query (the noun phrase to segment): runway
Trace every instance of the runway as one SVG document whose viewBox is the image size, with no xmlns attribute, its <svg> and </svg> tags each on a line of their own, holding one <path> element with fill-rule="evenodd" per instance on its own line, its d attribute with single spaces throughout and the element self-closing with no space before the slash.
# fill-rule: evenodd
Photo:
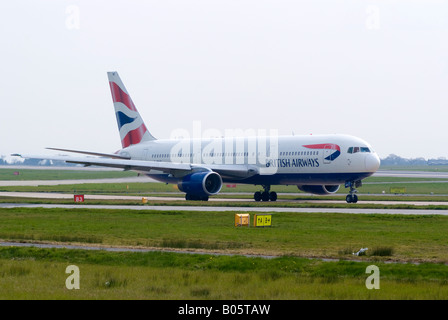
<svg viewBox="0 0 448 320">
<path fill-rule="evenodd" d="M 392 214 L 427 215 L 448 215 L 448 210 L 414 209 L 376 209 L 348 208 L 309 208 L 275 207 L 271 206 L 261 207 L 227 206 L 214 206 L 176 205 L 167 206 L 163 205 L 100 205 L 78 204 L 37 204 L 15 203 L 2 203 L 0 207 L 4 208 L 23 207 L 62 208 L 107 209 L 144 210 L 173 211 L 201 211 L 205 212 L 218 211 L 247 212 L 304 212 L 368 214 Z M 0 186 L 13 185 L 44 185 L 94 183 L 151 182 L 155 181 L 147 177 L 142 176 L 130 178 L 67 180 L 12 181 L 0 181 Z M 390 177 L 427 178 L 448 179 L 448 172 L 399 171 L 379 171 L 373 176 Z M 0 192 L 0 196 L 7 197 L 44 198 L 61 199 L 73 199 L 73 194 L 33 192 Z M 402 204 L 418 206 L 427 206 L 431 205 L 438 206 L 448 206 L 448 202 L 396 201 L 363 201 L 361 197 L 359 204 L 399 205 Z M 110 195 L 85 195 L 85 200 L 130 200 L 140 204 L 143 196 Z M 345 200 L 285 200 L 279 199 L 277 203 L 285 202 L 302 204 L 306 202 L 327 204 L 336 203 L 345 203 Z M 144 196 L 149 201 L 185 201 L 183 197 L 157 196 Z M 211 197 L 208 202 L 231 202 L 235 203 L 248 201 L 248 199 L 215 198 Z"/>
<path fill-rule="evenodd" d="M 85 209 L 140 210 L 173 211 L 189 211 L 212 212 L 237 212 L 274 213 L 291 212 L 300 213 L 338 213 L 361 214 L 388 214 L 411 215 L 448 215 L 448 210 L 414 209 L 374 209 L 352 208 L 303 208 L 281 207 L 256 207 L 222 206 L 187 206 L 145 205 L 99 205 L 77 204 L 37 204 L 15 203 L 1 203 L 0 208 L 54 208 L 77 209 Z"/>
<path fill-rule="evenodd" d="M 137 196 L 115 195 L 87 195 L 84 195 L 85 200 L 129 200 L 141 203 L 143 197 L 150 201 L 185 201 L 184 197 L 154 196 Z M 44 199 L 73 199 L 74 194 L 41 192 L 0 192 L 0 197 L 16 197 Z M 363 200 L 361 199 L 358 203 L 368 204 L 389 205 L 399 205 L 404 204 L 418 206 L 428 206 L 432 205 L 437 206 L 448 206 L 448 202 L 430 201 L 385 201 Z M 276 203 L 310 203 L 331 204 L 346 203 L 341 196 L 341 200 L 288 200 L 278 199 Z M 247 202 L 253 200 L 246 198 L 215 198 L 211 197 L 208 202 Z M 295 195 L 293 194 L 279 194 L 279 196 L 284 195 Z M 238 194 L 243 194 L 241 193 L 233 193 L 227 195 Z M 297 195 L 304 195 L 301 193 L 297 193 Z"/>
<path fill-rule="evenodd" d="M 401 170 L 378 170 L 377 172 L 373 174 L 373 177 L 390 177 L 413 178 L 425 178 L 440 179 L 444 179 L 448 180 L 448 172 L 438 171 L 423 171 Z"/>
<path fill-rule="evenodd" d="M 131 183 L 138 182 L 142 183 L 149 182 L 159 182 L 146 176 L 142 175 L 137 177 L 119 178 L 93 179 L 81 179 L 59 180 L 0 180 L 0 186 L 28 186 L 51 185 L 67 185 L 74 184 L 97 183 Z M 387 170 L 378 170 L 372 177 L 390 177 L 413 178 L 419 179 L 423 178 L 434 179 L 440 179 L 440 181 L 430 181 L 433 182 L 448 182 L 448 172 L 411 171 Z M 93 170 L 92 168 L 81 169 L 84 170 L 88 169 Z M 51 167 L 46 169 L 56 169 Z M 60 169 L 64 171 L 68 169 Z M 423 181 L 415 181 L 420 183 Z M 37 169 L 43 170 L 39 168 L 33 168 Z M 78 167 L 77 170 L 81 170 Z M 95 170 L 99 170 L 97 167 Z"/>
</svg>

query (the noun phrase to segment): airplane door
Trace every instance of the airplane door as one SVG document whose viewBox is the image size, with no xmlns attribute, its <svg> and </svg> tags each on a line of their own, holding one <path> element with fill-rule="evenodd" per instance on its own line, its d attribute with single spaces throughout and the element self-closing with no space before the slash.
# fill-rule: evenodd
<svg viewBox="0 0 448 320">
<path fill-rule="evenodd" d="M 144 150 L 143 148 L 142 156 L 142 160 L 150 160 L 148 159 L 149 153 L 149 151 L 146 147 Z"/>
<path fill-rule="evenodd" d="M 146 160 L 149 161 L 154 159 L 151 159 L 151 156 L 153 152 L 153 149 L 155 149 L 151 146 L 147 146 L 149 147 L 145 147 L 142 152 L 142 160 Z"/>
<path fill-rule="evenodd" d="M 330 164 L 331 162 L 330 157 L 331 155 L 334 150 L 332 148 L 331 150 L 331 145 L 325 145 L 323 155 L 323 163 L 326 164 Z"/>
</svg>

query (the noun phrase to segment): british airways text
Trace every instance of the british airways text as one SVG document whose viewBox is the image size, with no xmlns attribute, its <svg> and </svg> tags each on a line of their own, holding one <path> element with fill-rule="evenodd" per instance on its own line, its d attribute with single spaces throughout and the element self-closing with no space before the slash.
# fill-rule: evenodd
<svg viewBox="0 0 448 320">
<path fill-rule="evenodd" d="M 320 166 L 318 158 L 310 159 L 312 158 L 303 159 L 297 158 L 299 159 L 272 159 L 267 161 L 266 166 L 267 167 L 318 167 Z"/>
</svg>

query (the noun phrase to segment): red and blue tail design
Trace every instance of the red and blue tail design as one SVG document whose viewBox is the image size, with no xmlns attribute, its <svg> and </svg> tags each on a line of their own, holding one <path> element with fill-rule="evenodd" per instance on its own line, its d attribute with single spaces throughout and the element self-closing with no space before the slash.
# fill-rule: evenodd
<svg viewBox="0 0 448 320">
<path fill-rule="evenodd" d="M 150 133 L 144 123 L 124 85 L 117 72 L 108 72 L 108 78 L 115 110 L 116 117 L 121 139 L 122 147 L 124 148 L 146 141 L 156 140 Z"/>
</svg>

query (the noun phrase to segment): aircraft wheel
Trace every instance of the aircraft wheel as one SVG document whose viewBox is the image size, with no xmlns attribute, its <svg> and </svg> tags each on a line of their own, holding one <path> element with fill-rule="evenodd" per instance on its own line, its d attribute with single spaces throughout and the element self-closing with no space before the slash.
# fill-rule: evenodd
<svg viewBox="0 0 448 320">
<path fill-rule="evenodd" d="M 262 199 L 262 195 L 261 192 L 258 191 L 254 193 L 254 200 L 258 202 Z"/>
<path fill-rule="evenodd" d="M 269 201 L 270 197 L 269 198 L 269 193 L 267 192 L 263 192 L 262 195 L 262 201 Z"/>
<path fill-rule="evenodd" d="M 356 194 L 354 195 L 350 195 L 350 194 L 346 196 L 346 202 L 349 203 L 356 203 L 358 202 L 358 198 Z"/>
<path fill-rule="evenodd" d="M 346 202 L 348 203 L 352 203 L 353 199 L 352 194 L 351 196 L 350 194 L 346 196 Z"/>
<path fill-rule="evenodd" d="M 276 201 L 277 199 L 277 193 L 275 192 L 271 192 L 270 191 L 269 196 L 270 201 Z"/>
</svg>

